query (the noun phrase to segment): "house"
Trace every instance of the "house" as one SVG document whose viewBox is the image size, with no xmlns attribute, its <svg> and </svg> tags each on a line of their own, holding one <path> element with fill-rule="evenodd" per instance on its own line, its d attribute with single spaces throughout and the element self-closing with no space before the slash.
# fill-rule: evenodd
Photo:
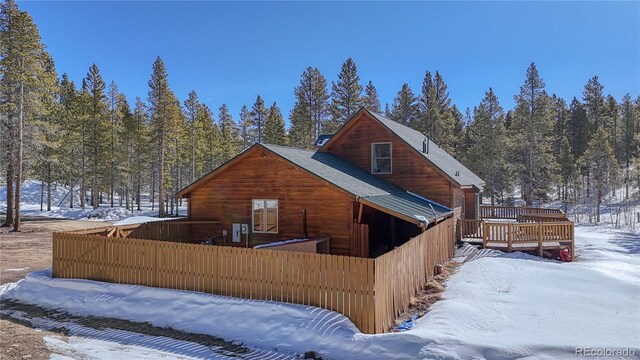
<svg viewBox="0 0 640 360">
<path fill-rule="evenodd" d="M 178 192 L 176 197 L 188 199 L 188 217 L 191 221 L 218 220 L 218 226 L 192 224 L 191 240 L 197 242 L 210 237 L 215 244 L 249 247 L 277 241 L 318 236 L 330 236 L 330 254 L 364 257 L 375 257 L 399 245 L 445 219 L 450 217 L 475 218 L 478 211 L 478 194 L 484 184 L 482 180 L 419 132 L 362 108 L 336 134 L 319 142 L 320 147 L 315 151 L 265 144 L 255 144 L 213 171 Z"/>
</svg>

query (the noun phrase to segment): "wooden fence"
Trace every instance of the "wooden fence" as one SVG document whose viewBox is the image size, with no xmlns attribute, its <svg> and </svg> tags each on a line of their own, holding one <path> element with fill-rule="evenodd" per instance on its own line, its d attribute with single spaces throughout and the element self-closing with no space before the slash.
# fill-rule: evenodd
<svg viewBox="0 0 640 360">
<path fill-rule="evenodd" d="M 392 251 L 382 255 L 375 259 L 375 328 L 376 333 L 384 332 L 394 325 L 394 321 L 405 309 L 414 295 L 425 285 L 429 278 L 434 275 L 435 265 L 444 263 L 453 257 L 454 251 L 454 219 L 450 218 L 414 238 Z"/>
<path fill-rule="evenodd" d="M 117 226 L 111 226 L 74 231 L 72 233 L 90 235 L 99 235 L 109 237 L 157 240 L 186 243 L 190 242 L 191 226 L 214 226 L 220 224 L 220 221 L 197 221 L 177 219 L 150 222 L 139 224 Z"/>
<path fill-rule="evenodd" d="M 480 219 L 511 219 L 516 220 L 520 214 L 563 214 L 562 210 L 558 209 L 548 208 L 521 207 L 515 206 L 500 206 L 480 205 Z"/>
<path fill-rule="evenodd" d="M 115 230 L 99 229 L 98 234 L 89 231 L 53 233 L 53 276 L 60 278 L 78 278 L 117 283 L 196 291 L 252 299 L 279 301 L 315 306 L 339 312 L 345 315 L 364 333 L 380 333 L 389 329 L 398 315 L 408 306 L 409 301 L 433 274 L 435 265 L 449 260 L 453 255 L 454 242 L 453 219 L 448 219 L 421 234 L 394 250 L 375 259 L 308 253 L 203 245 L 131 238 L 134 234 L 166 237 L 170 234 L 153 225 L 149 228 L 120 227 Z"/>
<path fill-rule="evenodd" d="M 368 225 L 354 222 L 352 230 L 352 237 L 354 246 L 353 251 L 351 255 L 354 256 L 369 258 L 369 238 Z"/>
<path fill-rule="evenodd" d="M 295 252 L 213 246 L 127 238 L 107 238 L 103 236 L 68 233 L 53 233 L 53 276 L 60 278 L 78 278 L 117 283 L 196 291 L 244 298 L 288 302 L 316 306 L 340 312 L 353 321 L 364 332 L 373 334 L 374 259 Z"/>
</svg>

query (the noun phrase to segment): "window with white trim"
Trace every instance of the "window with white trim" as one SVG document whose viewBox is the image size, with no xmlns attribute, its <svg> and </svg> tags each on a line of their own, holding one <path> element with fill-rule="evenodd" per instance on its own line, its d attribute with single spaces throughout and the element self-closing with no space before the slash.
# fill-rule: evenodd
<svg viewBox="0 0 640 360">
<path fill-rule="evenodd" d="M 252 202 L 252 217 L 253 233 L 278 233 L 278 200 L 272 199 L 254 199 Z"/>
<path fill-rule="evenodd" d="M 382 143 L 371 143 L 371 173 L 376 174 L 392 174 L 392 143 L 388 142 Z"/>
</svg>

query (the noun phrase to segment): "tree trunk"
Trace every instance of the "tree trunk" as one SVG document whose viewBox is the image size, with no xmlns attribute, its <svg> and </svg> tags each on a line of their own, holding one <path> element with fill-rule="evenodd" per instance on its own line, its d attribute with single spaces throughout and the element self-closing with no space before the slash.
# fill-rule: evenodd
<svg viewBox="0 0 640 360">
<path fill-rule="evenodd" d="M 8 116 L 8 132 L 7 151 L 7 155 L 6 183 L 7 189 L 7 206 L 5 222 L 0 226 L 5 227 L 9 227 L 13 225 L 14 196 L 14 164 L 13 143 L 14 119 L 14 115 L 10 114 Z"/>
<path fill-rule="evenodd" d="M 43 211 L 44 205 L 44 176 L 42 176 L 41 180 L 41 184 L 40 188 L 41 192 L 40 201 L 40 211 Z"/>
<path fill-rule="evenodd" d="M 159 206 L 159 217 L 161 218 L 165 217 L 166 211 L 165 207 L 164 188 L 164 178 L 163 173 L 164 175 L 165 150 L 164 141 L 165 143 L 164 135 L 165 134 L 161 133 L 160 144 L 160 159 L 158 179 L 158 184 Z"/>
<path fill-rule="evenodd" d="M 150 195 L 150 199 L 152 211 L 155 210 L 155 188 L 156 190 L 155 183 L 155 173 L 152 169 L 151 174 L 151 183 L 150 190 L 151 194 Z"/>
<path fill-rule="evenodd" d="M 85 131 L 85 120 L 83 116 L 82 123 L 82 131 L 81 140 L 82 144 L 81 149 L 81 173 L 80 196 L 80 207 L 84 210 L 86 206 L 86 199 L 85 176 L 86 167 L 85 160 L 86 155 L 85 148 L 85 141 L 84 137 Z"/>
<path fill-rule="evenodd" d="M 92 180 L 92 205 L 94 209 L 97 209 L 102 201 L 99 199 L 98 182 L 98 149 L 96 148 L 98 145 L 97 133 L 98 119 L 95 118 L 96 114 L 96 110 L 94 110 L 94 125 L 96 127 L 92 129 L 93 135 L 93 142 L 92 144 L 94 148 L 92 150 L 94 153 L 93 159 Z"/>
<path fill-rule="evenodd" d="M 20 87 L 19 114 L 18 133 L 17 165 L 15 190 L 15 203 L 14 207 L 15 211 L 14 220 L 14 226 L 13 231 L 20 231 L 20 220 L 21 222 L 20 210 L 21 185 L 23 173 L 23 133 L 24 111 L 24 84 L 21 82 Z"/>
<path fill-rule="evenodd" d="M 47 165 L 47 211 L 51 211 L 51 195 L 52 191 L 51 186 L 51 165 L 49 162 Z"/>
<path fill-rule="evenodd" d="M 69 194 L 70 196 L 70 208 L 73 209 L 74 203 L 73 196 L 74 198 L 74 191 L 75 183 L 72 183 Z"/>
</svg>

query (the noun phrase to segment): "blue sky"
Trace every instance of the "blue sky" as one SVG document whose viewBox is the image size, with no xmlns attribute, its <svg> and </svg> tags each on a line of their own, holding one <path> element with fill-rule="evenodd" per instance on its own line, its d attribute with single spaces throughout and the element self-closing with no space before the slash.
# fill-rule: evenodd
<svg viewBox="0 0 640 360">
<path fill-rule="evenodd" d="M 591 76 L 598 75 L 607 92 L 619 99 L 628 91 L 635 99 L 640 93 L 640 2 L 411 2 L 397 3 L 375 2 L 258 2 L 70 2 L 43 1 L 18 3 L 33 16 L 61 74 L 65 71 L 78 85 L 92 63 L 98 64 L 106 81 L 114 80 L 132 102 L 136 95 L 146 100 L 152 64 L 158 54 L 166 62 L 171 87 L 182 101 L 191 89 L 196 89 L 202 101 L 217 111 L 220 104 L 227 103 L 236 119 L 243 104 L 251 105 L 259 93 L 269 105 L 276 100 L 287 118 L 294 101 L 293 90 L 306 66 L 318 67 L 329 81 L 335 81 L 342 63 L 348 56 L 355 59 L 363 85 L 370 79 L 376 84 L 382 104 L 390 103 L 405 81 L 418 94 L 426 70 L 441 71 L 453 101 L 461 109 L 477 105 L 489 87 L 493 88 L 505 108 L 510 108 L 529 64 L 535 61 L 549 91 L 569 100 L 574 96 L 581 97 L 584 85 Z"/>
</svg>

